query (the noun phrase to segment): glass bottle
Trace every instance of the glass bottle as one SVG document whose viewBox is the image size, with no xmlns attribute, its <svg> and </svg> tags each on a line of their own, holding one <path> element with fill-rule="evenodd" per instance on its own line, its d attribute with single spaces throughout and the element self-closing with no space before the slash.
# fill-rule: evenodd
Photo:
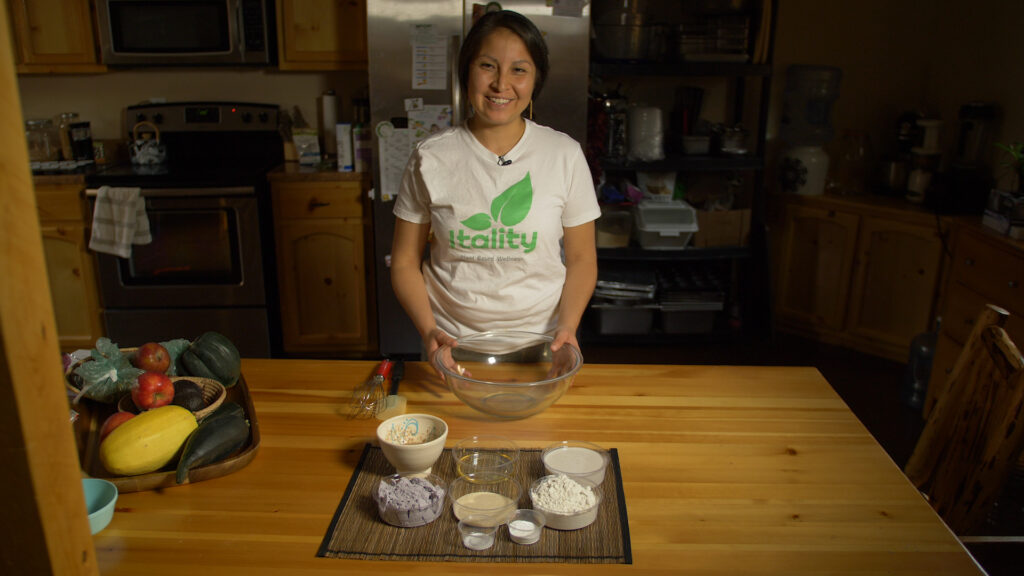
<svg viewBox="0 0 1024 576">
<path fill-rule="evenodd" d="M 30 162 L 45 162 L 58 160 L 60 150 L 59 137 L 52 121 L 48 119 L 30 119 L 25 122 L 26 136 Z"/>
<path fill-rule="evenodd" d="M 63 160 L 75 160 L 70 131 L 71 129 L 71 124 L 78 122 L 79 114 L 74 112 L 66 112 L 61 114 L 57 117 L 60 142 L 61 155 Z"/>
<path fill-rule="evenodd" d="M 608 137 L 609 139 L 607 149 L 609 158 L 625 158 L 628 152 L 627 141 L 627 103 L 625 99 L 616 95 L 613 95 L 605 99 L 605 104 L 608 116 Z"/>
<path fill-rule="evenodd" d="M 867 166 L 870 149 L 869 137 L 866 133 L 847 129 L 837 143 L 835 155 L 836 159 L 827 187 L 828 193 L 840 195 L 860 195 L 866 191 L 866 182 Z"/>
</svg>

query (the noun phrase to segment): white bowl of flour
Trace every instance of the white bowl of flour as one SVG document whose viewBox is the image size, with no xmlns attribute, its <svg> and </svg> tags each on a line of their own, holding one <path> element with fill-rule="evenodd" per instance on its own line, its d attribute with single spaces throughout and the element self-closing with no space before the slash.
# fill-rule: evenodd
<svg viewBox="0 0 1024 576">
<path fill-rule="evenodd" d="M 533 508 L 542 511 L 547 518 L 546 527 L 559 530 L 574 530 L 586 527 L 596 520 L 602 497 L 601 489 L 593 482 L 583 478 L 573 477 L 562 474 L 546 475 L 532 483 L 530 490 L 530 496 Z"/>
</svg>

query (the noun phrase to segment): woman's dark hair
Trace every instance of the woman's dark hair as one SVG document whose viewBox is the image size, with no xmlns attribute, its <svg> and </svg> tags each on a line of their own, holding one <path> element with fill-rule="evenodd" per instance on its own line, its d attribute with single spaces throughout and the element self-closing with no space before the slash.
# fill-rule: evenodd
<svg viewBox="0 0 1024 576">
<path fill-rule="evenodd" d="M 548 49 L 541 33 L 531 21 L 520 13 L 507 10 L 486 13 L 477 20 L 464 40 L 459 53 L 458 75 L 463 93 L 467 90 L 470 65 L 479 52 L 484 39 L 498 28 L 505 28 L 516 34 L 524 43 L 536 67 L 535 83 L 531 97 L 535 100 L 540 93 L 549 70 Z"/>
</svg>

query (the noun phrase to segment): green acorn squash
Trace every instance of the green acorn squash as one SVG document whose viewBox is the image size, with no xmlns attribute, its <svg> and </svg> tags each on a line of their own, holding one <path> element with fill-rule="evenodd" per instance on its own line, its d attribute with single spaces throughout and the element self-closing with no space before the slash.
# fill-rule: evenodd
<svg viewBox="0 0 1024 576">
<path fill-rule="evenodd" d="M 214 379 L 220 382 L 226 387 L 231 388 L 237 381 L 241 372 L 241 361 L 239 353 L 234 344 L 226 337 L 219 333 L 210 331 L 205 333 L 199 337 L 181 354 L 180 359 L 189 375 Z"/>
</svg>

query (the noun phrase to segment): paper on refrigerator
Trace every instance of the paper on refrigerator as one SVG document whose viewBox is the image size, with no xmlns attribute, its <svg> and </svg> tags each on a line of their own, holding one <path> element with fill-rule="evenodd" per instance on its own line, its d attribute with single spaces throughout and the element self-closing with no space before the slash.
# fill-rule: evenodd
<svg viewBox="0 0 1024 576">
<path fill-rule="evenodd" d="M 411 137 L 414 145 L 432 135 L 445 130 L 452 126 L 452 110 L 450 105 L 423 105 L 420 109 L 407 111 L 409 128 L 412 132 Z"/>
<path fill-rule="evenodd" d="M 412 90 L 446 90 L 447 86 L 449 69 L 448 62 L 448 45 L 446 36 L 438 35 L 431 24 L 415 24 L 411 26 L 412 74 Z"/>
<path fill-rule="evenodd" d="M 380 178 L 378 190 L 382 202 L 388 202 L 392 201 L 397 197 L 401 183 L 403 173 L 412 151 L 413 143 L 411 136 L 411 130 L 407 128 L 396 128 L 390 121 L 382 121 L 375 126 L 376 133 L 378 138 Z"/>
</svg>

